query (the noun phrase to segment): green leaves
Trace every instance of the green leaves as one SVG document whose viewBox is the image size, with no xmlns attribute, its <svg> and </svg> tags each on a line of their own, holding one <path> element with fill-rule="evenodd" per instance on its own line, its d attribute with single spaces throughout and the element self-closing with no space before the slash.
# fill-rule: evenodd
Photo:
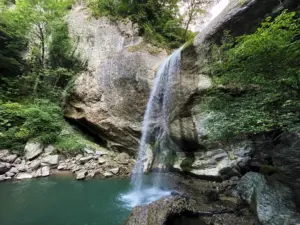
<svg viewBox="0 0 300 225">
<path fill-rule="evenodd" d="M 185 31 L 182 27 L 182 19 L 178 15 L 179 10 L 177 4 L 178 0 L 170 0 L 164 1 L 154 0 L 142 1 L 122 0 L 118 1 L 112 0 L 89 0 L 89 6 L 93 12 L 94 16 L 108 16 L 113 19 L 128 18 L 139 25 L 140 33 L 145 36 L 146 40 L 155 45 L 170 48 L 177 48 L 190 38 L 190 34 L 185 38 Z"/>
<path fill-rule="evenodd" d="M 61 109 L 57 106 L 48 101 L 42 100 L 43 101 L 38 101 L 34 104 L 24 105 L 19 104 L 21 103 L 13 103 L 9 102 L 0 104 L 0 123 L 1 127 L 0 131 L 2 134 L 0 138 L 0 148 L 13 148 L 17 146 L 22 148 L 25 143 L 30 139 L 35 138 L 42 142 L 47 144 L 55 142 L 61 130 L 63 119 Z"/>
<path fill-rule="evenodd" d="M 300 21 L 296 16 L 296 12 L 284 12 L 274 19 L 268 17 L 254 33 L 233 39 L 228 33 L 225 33 L 221 46 L 213 46 L 212 55 L 212 77 L 216 87 L 208 93 L 204 106 L 207 112 L 211 112 L 211 116 L 206 120 L 205 126 L 215 140 L 222 139 L 231 138 L 237 135 L 245 135 L 254 134 L 276 130 L 300 130 L 300 63 L 300 42 L 299 38 L 300 32 Z"/>
</svg>

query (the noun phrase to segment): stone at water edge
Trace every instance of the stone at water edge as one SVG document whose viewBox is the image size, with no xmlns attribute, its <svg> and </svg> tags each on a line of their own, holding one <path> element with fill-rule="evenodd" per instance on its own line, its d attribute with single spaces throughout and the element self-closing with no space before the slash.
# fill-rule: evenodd
<svg viewBox="0 0 300 225">
<path fill-rule="evenodd" d="M 60 163 L 57 168 L 59 170 L 67 170 L 68 166 L 68 164 L 66 163 Z"/>
<path fill-rule="evenodd" d="M 28 173 L 20 173 L 16 175 L 15 178 L 15 179 L 19 180 L 26 179 L 30 179 L 34 176 L 32 174 Z"/>
<path fill-rule="evenodd" d="M 41 176 L 45 177 L 50 175 L 50 167 L 46 166 L 45 166 L 41 168 Z"/>
<path fill-rule="evenodd" d="M 166 197 L 158 200 L 147 205 L 142 206 L 138 206 L 133 209 L 130 216 L 125 225 L 163 225 L 172 217 L 179 216 L 185 213 L 189 213 L 193 214 L 195 212 L 194 207 L 194 202 L 192 200 L 178 196 L 174 196 L 170 197 Z"/>
<path fill-rule="evenodd" d="M 113 173 L 107 171 L 103 173 L 104 177 L 108 178 L 113 176 Z"/>
<path fill-rule="evenodd" d="M 72 171 L 73 173 L 80 170 L 82 168 L 78 165 L 74 165 L 72 169 Z"/>
<path fill-rule="evenodd" d="M 37 157 L 43 152 L 43 148 L 44 148 L 42 144 L 37 142 L 28 142 L 25 147 L 25 157 L 27 160 L 31 160 Z"/>
<path fill-rule="evenodd" d="M 81 171 L 76 172 L 76 178 L 77 180 L 81 180 L 85 179 L 87 171 L 83 170 Z"/>
<path fill-rule="evenodd" d="M 5 175 L 0 175 L 0 181 L 4 181 L 5 179 Z"/>
<path fill-rule="evenodd" d="M 119 173 L 120 168 L 112 168 L 114 169 L 110 169 L 110 172 L 114 174 L 115 175 Z"/>
<path fill-rule="evenodd" d="M 87 177 L 94 178 L 96 174 L 96 172 L 94 171 L 89 171 Z"/>
<path fill-rule="evenodd" d="M 6 175 L 5 173 L 6 177 L 13 177 L 15 174 L 8 171 L 7 173 L 6 171 Z"/>
</svg>

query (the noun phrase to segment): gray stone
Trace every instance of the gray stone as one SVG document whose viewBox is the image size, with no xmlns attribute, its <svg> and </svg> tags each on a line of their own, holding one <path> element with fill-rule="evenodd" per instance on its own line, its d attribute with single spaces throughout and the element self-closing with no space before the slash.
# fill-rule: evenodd
<svg viewBox="0 0 300 225">
<path fill-rule="evenodd" d="M 48 155 L 52 154 L 56 151 L 56 147 L 55 147 L 52 145 L 48 145 L 44 150 L 45 154 Z"/>
<path fill-rule="evenodd" d="M 6 175 L 5 173 L 6 177 L 13 177 L 15 174 L 8 171 L 7 173 L 6 171 Z"/>
<path fill-rule="evenodd" d="M 92 158 L 93 160 L 93 156 L 89 156 L 85 157 L 80 158 L 80 160 L 79 161 L 84 164 L 85 163 L 91 160 Z"/>
<path fill-rule="evenodd" d="M 25 156 L 27 160 L 31 160 L 39 156 L 43 151 L 43 145 L 41 143 L 35 142 L 28 142 L 25 147 Z"/>
<path fill-rule="evenodd" d="M 85 179 L 87 171 L 83 170 L 81 171 L 76 172 L 76 178 L 77 180 L 81 180 Z"/>
<path fill-rule="evenodd" d="M 34 170 L 38 169 L 41 164 L 40 160 L 35 160 L 30 163 L 29 168 L 32 168 L 30 169 Z"/>
<path fill-rule="evenodd" d="M 101 165 L 107 162 L 107 160 L 105 158 L 101 157 L 98 159 L 98 163 Z"/>
<path fill-rule="evenodd" d="M 14 163 L 15 164 L 21 164 L 22 160 L 19 158 L 17 158 Z"/>
<path fill-rule="evenodd" d="M 42 166 L 47 165 L 51 167 L 56 167 L 58 165 L 59 161 L 59 155 L 49 155 L 47 156 L 43 158 L 42 157 L 41 164 L 44 165 Z"/>
<path fill-rule="evenodd" d="M 15 179 L 19 180 L 28 179 L 32 178 L 33 177 L 32 174 L 28 173 L 18 173 L 15 177 Z"/>
<path fill-rule="evenodd" d="M 104 177 L 108 178 L 113 176 L 113 173 L 107 171 L 103 173 Z"/>
<path fill-rule="evenodd" d="M 179 216 L 183 214 L 191 214 L 195 213 L 194 206 L 194 202 L 189 199 L 190 198 L 186 198 L 179 196 L 169 196 L 171 197 L 166 197 L 146 205 L 134 207 L 131 214 L 127 220 L 126 225 L 162 225 L 167 224 L 168 219 L 174 216 Z M 205 224 L 207 223 L 202 223 L 197 220 L 199 224 Z"/>
<path fill-rule="evenodd" d="M 114 169 L 110 169 L 110 172 L 114 174 L 115 175 L 119 173 L 120 168 L 112 168 Z"/>
<path fill-rule="evenodd" d="M 16 167 L 18 171 L 23 172 L 25 172 L 27 169 L 28 168 L 25 164 L 21 163 L 22 164 L 18 164 L 14 166 Z"/>
<path fill-rule="evenodd" d="M 251 159 L 249 156 L 253 153 L 253 149 L 251 144 L 247 142 L 241 142 L 243 143 L 233 144 L 226 148 L 228 149 L 213 149 L 206 151 L 197 152 L 194 154 L 194 158 L 188 158 L 185 154 L 181 152 L 177 152 L 177 158 L 173 166 L 174 168 L 182 171 L 186 171 L 194 175 L 212 178 L 217 180 L 221 180 L 228 179 L 234 176 L 239 176 L 244 168 L 241 168 L 241 161 L 245 166 L 250 163 Z"/>
<path fill-rule="evenodd" d="M 89 171 L 87 177 L 94 178 L 96 174 L 96 172 L 94 171 Z"/>
<path fill-rule="evenodd" d="M 0 175 L 0 181 L 4 181 L 5 179 L 5 175 Z"/>
<path fill-rule="evenodd" d="M 5 157 L 9 155 L 9 151 L 7 150 L 0 150 L 0 161 L 3 161 L 4 158 L 7 158 Z"/>
<path fill-rule="evenodd" d="M 60 163 L 57 168 L 59 170 L 67 170 L 68 166 L 68 164 L 66 163 Z"/>
<path fill-rule="evenodd" d="M 75 160 L 78 161 L 84 156 L 82 154 L 78 154 L 77 156 L 76 154 Z"/>
<path fill-rule="evenodd" d="M 90 155 L 94 154 L 94 150 L 91 149 L 86 147 L 85 149 L 84 147 L 84 152 L 87 154 L 92 154 Z"/>
<path fill-rule="evenodd" d="M 50 167 L 49 166 L 45 166 L 41 168 L 41 176 L 45 177 L 50 175 Z"/>
<path fill-rule="evenodd" d="M 73 173 L 80 170 L 82 168 L 78 165 L 74 165 L 72 169 L 72 171 Z"/>
<path fill-rule="evenodd" d="M 5 161 L 9 163 L 13 163 L 17 158 L 18 156 L 14 154 L 13 155 L 9 155 L 5 157 Z"/>
<path fill-rule="evenodd" d="M 15 174 L 19 173 L 19 171 L 16 167 L 12 167 L 9 171 L 11 173 Z"/>
<path fill-rule="evenodd" d="M 283 184 L 275 180 L 271 177 L 267 177 L 258 173 L 250 172 L 243 176 L 238 184 L 237 189 L 242 198 L 248 202 L 257 215 L 260 222 L 264 225 L 280 225 L 285 224 L 290 219 L 293 214 L 295 218 L 295 211 L 296 207 L 293 201 L 293 194 L 291 189 Z"/>
<path fill-rule="evenodd" d="M 130 157 L 127 153 L 123 152 L 119 154 L 117 158 L 117 159 L 119 162 L 120 163 L 126 165 L 129 163 Z"/>
<path fill-rule="evenodd" d="M 37 169 L 33 174 L 33 177 L 38 178 L 36 177 L 41 177 L 42 175 L 42 169 L 41 168 Z"/>
</svg>

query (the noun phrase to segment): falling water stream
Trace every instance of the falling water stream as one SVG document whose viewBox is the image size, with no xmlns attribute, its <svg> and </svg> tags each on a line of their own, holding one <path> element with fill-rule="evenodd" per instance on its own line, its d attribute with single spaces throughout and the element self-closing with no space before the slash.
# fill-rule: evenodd
<svg viewBox="0 0 300 225">
<path fill-rule="evenodd" d="M 132 190 L 128 193 L 122 195 L 121 199 L 131 207 L 138 205 L 142 205 L 156 200 L 162 197 L 170 195 L 171 191 L 167 181 L 168 180 L 163 173 L 167 168 L 167 162 L 171 155 L 177 146 L 170 138 L 169 131 L 170 118 L 175 106 L 173 101 L 176 96 L 175 93 L 178 92 L 177 88 L 180 81 L 181 47 L 166 59 L 159 68 L 157 72 L 153 88 L 149 99 L 144 117 L 141 140 L 139 148 L 138 157 L 137 161 L 133 170 L 131 180 Z M 229 1 L 227 0 L 221 0 L 214 5 L 210 11 L 212 15 L 210 21 L 205 21 L 205 27 L 225 8 Z M 155 165 L 156 173 L 150 176 L 145 174 L 145 172 L 149 172 L 154 163 Z"/>
</svg>

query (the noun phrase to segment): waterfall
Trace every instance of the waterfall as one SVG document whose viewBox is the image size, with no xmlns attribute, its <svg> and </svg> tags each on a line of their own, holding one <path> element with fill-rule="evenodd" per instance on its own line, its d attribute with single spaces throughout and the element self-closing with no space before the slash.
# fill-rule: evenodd
<svg viewBox="0 0 300 225">
<path fill-rule="evenodd" d="M 147 106 L 143 121 L 141 142 L 139 147 L 138 158 L 132 173 L 131 182 L 133 190 L 127 194 L 121 196 L 121 199 L 127 203 L 131 207 L 148 203 L 156 200 L 160 198 L 172 194 L 165 185 L 165 177 L 163 177 L 163 172 L 168 169 L 169 161 L 172 157 L 172 153 L 177 150 L 178 146 L 174 143 L 170 137 L 169 125 L 172 119 L 176 105 L 176 99 L 181 96 L 179 91 L 181 79 L 180 80 L 181 47 L 166 59 L 158 69 L 151 94 Z M 211 16 L 209 21 L 204 21 L 202 29 L 206 27 L 215 17 L 217 17 L 228 4 L 230 0 L 220 0 L 211 8 L 210 12 Z M 149 171 L 154 167 L 156 170 L 154 176 L 150 177 L 144 174 Z"/>
<path fill-rule="evenodd" d="M 142 131 L 142 135 L 139 149 L 138 158 L 132 173 L 131 181 L 133 188 L 133 192 L 126 196 L 129 200 L 133 201 L 131 205 L 137 205 L 149 202 L 169 194 L 171 192 L 162 190 L 162 172 L 164 171 L 172 152 L 170 149 L 172 146 L 172 142 L 169 137 L 169 121 L 175 106 L 173 99 L 176 87 L 180 79 L 181 48 L 180 48 L 167 58 L 163 64 L 158 69 L 151 94 L 149 99 L 144 117 Z M 148 172 L 151 167 L 153 162 L 157 165 L 156 169 L 158 170 L 154 177 L 150 181 L 144 173 L 144 172 Z"/>
</svg>

